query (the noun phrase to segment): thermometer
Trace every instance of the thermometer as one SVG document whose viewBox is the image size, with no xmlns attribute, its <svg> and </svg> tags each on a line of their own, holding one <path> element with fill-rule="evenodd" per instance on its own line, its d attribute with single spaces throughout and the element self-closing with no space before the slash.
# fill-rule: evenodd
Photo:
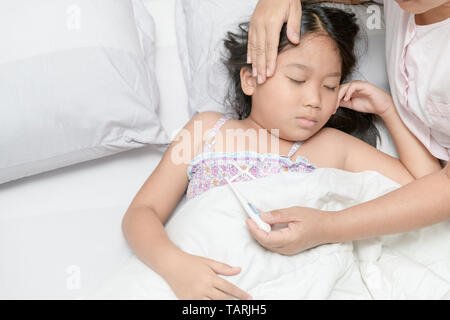
<svg viewBox="0 0 450 320">
<path fill-rule="evenodd" d="M 271 228 L 270 225 L 263 221 L 260 216 L 260 212 L 249 202 L 240 194 L 230 180 L 226 177 L 225 178 L 225 179 L 238 199 L 244 209 L 247 213 L 250 218 L 257 224 L 259 228 L 267 232 L 271 232 Z"/>
</svg>

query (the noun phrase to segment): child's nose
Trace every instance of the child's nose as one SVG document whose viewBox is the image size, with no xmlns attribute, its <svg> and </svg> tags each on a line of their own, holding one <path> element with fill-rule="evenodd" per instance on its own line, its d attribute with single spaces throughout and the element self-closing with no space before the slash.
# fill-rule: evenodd
<svg viewBox="0 0 450 320">
<path fill-rule="evenodd" d="M 321 99 L 319 91 L 315 88 L 309 88 L 306 92 L 303 97 L 303 105 L 306 107 L 315 108 L 319 108 L 320 110 L 321 100 Z"/>
<path fill-rule="evenodd" d="M 319 99 L 313 98 L 311 98 L 307 100 L 304 100 L 304 102 L 303 106 L 306 107 L 314 109 L 320 109 L 321 102 L 320 104 L 320 97 Z"/>
</svg>

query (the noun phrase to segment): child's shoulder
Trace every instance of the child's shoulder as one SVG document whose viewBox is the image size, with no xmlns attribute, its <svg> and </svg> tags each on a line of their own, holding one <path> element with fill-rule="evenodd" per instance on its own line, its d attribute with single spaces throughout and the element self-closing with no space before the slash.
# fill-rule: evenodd
<svg viewBox="0 0 450 320">
<path fill-rule="evenodd" d="M 214 126 L 217 122 L 224 114 L 218 112 L 210 111 L 204 111 L 206 112 L 201 112 L 192 117 L 183 128 L 192 134 L 195 131 L 201 129 L 202 133 L 202 134 L 206 131 Z"/>
<path fill-rule="evenodd" d="M 308 159 L 312 161 L 317 167 L 329 167 L 343 169 L 347 153 L 347 149 L 349 146 L 349 138 L 353 137 L 337 129 L 326 127 L 320 130 L 305 142 L 303 150 L 309 154 Z"/>
<path fill-rule="evenodd" d="M 220 118 L 224 116 L 224 114 L 218 112 L 212 111 L 203 111 L 205 112 L 201 112 L 194 116 L 191 120 L 198 121 L 202 121 L 202 125 L 207 129 L 213 126 Z"/>
<path fill-rule="evenodd" d="M 329 142 L 329 143 L 333 144 L 337 142 L 342 142 L 347 141 L 347 139 L 352 136 L 350 135 L 337 129 L 328 127 L 324 127 L 318 132 L 314 135 L 314 139 L 317 140 L 321 140 Z"/>
<path fill-rule="evenodd" d="M 351 144 L 354 137 L 340 130 L 333 128 L 328 127 L 324 127 L 311 138 L 310 139 L 313 144 L 325 150 L 328 150 L 334 152 L 343 151 L 348 144 Z"/>
<path fill-rule="evenodd" d="M 316 137 L 324 142 L 329 142 L 327 143 L 331 145 L 340 146 L 344 145 L 348 147 L 351 147 L 363 144 L 370 145 L 362 140 L 350 134 L 334 128 L 326 127 L 320 130 L 315 136 Z"/>
<path fill-rule="evenodd" d="M 209 111 L 205 111 L 197 114 L 190 119 L 181 132 L 184 133 L 183 135 L 179 134 L 179 136 L 183 136 L 189 138 L 191 142 L 191 146 L 194 151 L 194 156 L 198 155 L 201 151 L 203 146 L 206 141 L 207 137 L 206 133 L 211 129 L 212 129 L 219 119 L 225 115 L 219 112 Z M 174 140 L 179 140 L 178 135 Z"/>
</svg>

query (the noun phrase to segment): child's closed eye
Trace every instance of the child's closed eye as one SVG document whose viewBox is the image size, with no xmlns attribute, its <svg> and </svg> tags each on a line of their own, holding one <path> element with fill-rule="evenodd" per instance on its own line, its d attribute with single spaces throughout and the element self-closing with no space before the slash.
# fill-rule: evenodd
<svg viewBox="0 0 450 320">
<path fill-rule="evenodd" d="M 292 78 L 288 78 L 295 83 L 300 84 L 302 84 L 306 82 L 303 80 L 297 80 Z"/>
</svg>

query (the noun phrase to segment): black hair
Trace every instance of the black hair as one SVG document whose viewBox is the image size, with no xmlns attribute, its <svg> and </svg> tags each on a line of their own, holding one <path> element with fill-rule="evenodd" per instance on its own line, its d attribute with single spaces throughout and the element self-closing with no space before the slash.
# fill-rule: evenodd
<svg viewBox="0 0 450 320">
<path fill-rule="evenodd" d="M 315 4 L 302 4 L 301 36 L 310 33 L 320 33 L 328 35 L 335 43 L 341 59 L 341 83 L 348 79 L 355 67 L 357 60 L 355 52 L 355 40 L 360 30 L 354 14 L 339 9 L 322 6 Z M 239 119 L 245 119 L 250 115 L 251 107 L 251 97 L 246 95 L 242 90 L 241 86 L 240 71 L 242 67 L 252 67 L 247 62 L 248 30 L 249 22 L 239 23 L 239 29 L 238 33 L 227 32 L 224 43 L 228 56 L 222 60 L 231 78 L 231 86 L 225 98 L 225 105 L 236 113 Z M 380 134 L 374 124 L 375 117 L 371 114 L 357 112 L 346 108 L 339 108 L 335 114 L 331 116 L 325 126 L 337 129 L 352 135 L 366 142 L 375 147 Z M 278 53 L 290 44 L 286 34 L 287 26 L 285 22 L 280 33 Z"/>
</svg>

